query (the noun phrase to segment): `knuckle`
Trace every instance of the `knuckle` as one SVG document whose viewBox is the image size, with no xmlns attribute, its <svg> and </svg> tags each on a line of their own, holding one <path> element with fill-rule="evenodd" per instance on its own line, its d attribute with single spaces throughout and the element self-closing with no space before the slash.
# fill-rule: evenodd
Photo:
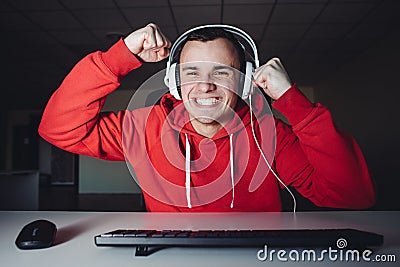
<svg viewBox="0 0 400 267">
<path fill-rule="evenodd" d="M 272 71 L 270 70 L 274 69 L 272 65 L 272 62 L 271 64 L 267 64 L 265 67 L 265 71 Z"/>
</svg>

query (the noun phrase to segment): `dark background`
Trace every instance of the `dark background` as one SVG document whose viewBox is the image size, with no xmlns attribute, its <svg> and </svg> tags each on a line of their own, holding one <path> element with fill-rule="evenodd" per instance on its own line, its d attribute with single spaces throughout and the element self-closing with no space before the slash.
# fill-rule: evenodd
<svg viewBox="0 0 400 267">
<path fill-rule="evenodd" d="M 33 169 L 38 168 L 38 156 L 39 138 L 36 133 L 41 113 L 49 97 L 76 62 L 86 54 L 98 50 L 105 50 L 120 37 L 151 22 L 157 23 L 164 32 L 172 41 L 187 29 L 201 24 L 222 23 L 238 26 L 248 32 L 255 40 L 258 45 L 260 60 L 264 64 L 271 56 L 280 56 L 293 81 L 302 86 L 314 88 L 314 100 L 329 107 L 338 125 L 355 136 L 363 151 L 376 180 L 378 195 L 378 202 L 374 209 L 400 209 L 400 202 L 397 198 L 399 183 L 398 167 L 400 163 L 399 150 L 399 91 L 398 78 L 400 74 L 399 60 L 400 30 L 398 16 L 400 9 L 400 1 L 380 0 L 231 0 L 205 0 L 201 1 L 163 0 L 131 1 L 127 0 L 0 0 L 1 57 L 0 138 L 0 170 Z M 133 90 L 153 74 L 165 67 L 165 62 L 149 64 L 130 74 L 124 80 L 120 90 Z M 75 177 L 75 187 L 80 177 Z M 74 164 L 75 173 L 79 166 Z"/>
</svg>

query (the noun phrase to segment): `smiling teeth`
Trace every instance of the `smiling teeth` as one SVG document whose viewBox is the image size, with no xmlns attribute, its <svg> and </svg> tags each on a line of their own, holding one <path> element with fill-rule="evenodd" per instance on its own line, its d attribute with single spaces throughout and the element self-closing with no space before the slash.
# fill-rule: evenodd
<svg viewBox="0 0 400 267">
<path fill-rule="evenodd" d="M 213 98 L 198 98 L 197 100 L 196 98 L 196 103 L 200 104 L 201 105 L 212 105 L 217 103 L 218 101 L 217 99 Z"/>
</svg>

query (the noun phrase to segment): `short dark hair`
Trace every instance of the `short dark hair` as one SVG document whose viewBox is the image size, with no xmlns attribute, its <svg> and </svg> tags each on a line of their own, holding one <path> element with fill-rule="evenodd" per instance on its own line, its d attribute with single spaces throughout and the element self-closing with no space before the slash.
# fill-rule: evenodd
<svg viewBox="0 0 400 267">
<path fill-rule="evenodd" d="M 245 68 L 246 63 L 245 62 L 245 53 L 243 45 L 239 41 L 233 34 L 227 31 L 222 28 L 201 28 L 190 33 L 185 40 L 178 49 L 178 53 L 176 53 L 176 57 L 174 61 L 179 61 L 182 49 L 188 41 L 199 41 L 204 42 L 211 41 L 216 39 L 221 38 L 225 39 L 232 43 L 238 54 L 240 66 L 240 70 L 243 71 Z"/>
</svg>

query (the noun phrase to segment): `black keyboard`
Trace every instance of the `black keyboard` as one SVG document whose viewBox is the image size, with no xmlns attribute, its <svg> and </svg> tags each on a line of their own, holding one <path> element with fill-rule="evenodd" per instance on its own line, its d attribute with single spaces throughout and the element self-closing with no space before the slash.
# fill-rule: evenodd
<svg viewBox="0 0 400 267">
<path fill-rule="evenodd" d="M 286 229 L 284 230 L 202 230 L 198 231 L 190 230 L 117 230 L 99 235 L 95 236 L 95 244 L 98 246 L 136 246 L 136 255 L 144 256 L 152 253 L 151 248 L 174 247 L 264 247 L 265 244 L 271 247 L 311 247 L 354 248 L 364 248 L 374 246 L 379 246 L 383 244 L 383 236 L 375 233 L 351 229 L 298 229 L 292 230 Z"/>
</svg>

